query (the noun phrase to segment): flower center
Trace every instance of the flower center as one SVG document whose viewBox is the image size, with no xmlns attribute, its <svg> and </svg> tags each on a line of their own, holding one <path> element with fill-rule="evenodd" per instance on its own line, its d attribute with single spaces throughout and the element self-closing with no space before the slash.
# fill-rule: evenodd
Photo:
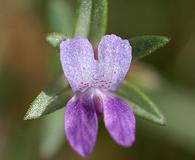
<svg viewBox="0 0 195 160">
<path fill-rule="evenodd" d="M 102 115 L 103 111 L 103 106 L 102 108 L 103 105 L 101 99 L 102 98 L 96 95 L 94 95 L 93 98 L 94 105 L 96 113 L 98 117 Z"/>
<path fill-rule="evenodd" d="M 98 48 L 94 48 L 94 59 L 98 60 Z"/>
<path fill-rule="evenodd" d="M 90 88 L 85 92 L 88 92 L 92 101 L 93 101 L 93 103 L 96 113 L 98 117 L 102 115 L 103 111 L 103 107 L 102 100 L 103 93 L 101 92 L 102 91 L 96 88 Z"/>
</svg>

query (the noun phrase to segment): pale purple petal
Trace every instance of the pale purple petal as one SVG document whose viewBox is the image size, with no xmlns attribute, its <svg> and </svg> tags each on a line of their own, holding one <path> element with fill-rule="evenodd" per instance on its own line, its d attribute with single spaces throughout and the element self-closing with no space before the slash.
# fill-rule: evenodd
<svg viewBox="0 0 195 160">
<path fill-rule="evenodd" d="M 99 66 L 98 70 L 99 76 L 98 78 L 102 80 L 104 85 L 108 89 L 112 90 L 116 90 L 119 85 L 121 82 L 125 77 L 129 69 L 132 57 L 132 50 L 130 45 L 128 41 L 127 40 L 123 40 L 119 37 L 115 35 L 105 35 L 101 40 L 98 46 L 98 56 Z"/>
<path fill-rule="evenodd" d="M 85 38 L 83 38 L 78 36 L 74 38 L 66 40 L 61 42 L 60 47 L 60 57 L 63 70 L 65 75 L 71 86 L 73 90 L 74 91 L 81 90 L 89 87 L 92 81 L 92 74 L 95 73 L 95 67 L 96 69 L 95 63 L 94 54 L 92 46 L 89 41 Z"/>
<path fill-rule="evenodd" d="M 125 101 L 118 97 L 110 96 L 105 96 L 103 100 L 103 108 L 104 120 L 105 126 L 113 139 L 119 144 L 125 147 L 131 146 L 135 139 L 135 119 L 134 114 L 132 110 Z"/>
<path fill-rule="evenodd" d="M 91 152 L 95 144 L 96 140 L 98 125 L 97 117 L 95 111 L 95 109 L 93 105 L 93 102 L 88 95 L 82 96 L 82 95 L 76 98 L 74 97 L 68 102 L 65 113 L 65 133 L 68 141 L 72 148 L 79 154 L 84 157 L 88 156 Z"/>
</svg>

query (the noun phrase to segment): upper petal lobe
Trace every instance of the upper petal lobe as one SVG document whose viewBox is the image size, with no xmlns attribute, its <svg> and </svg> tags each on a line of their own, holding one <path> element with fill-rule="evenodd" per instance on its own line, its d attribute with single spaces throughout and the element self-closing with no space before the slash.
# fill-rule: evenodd
<svg viewBox="0 0 195 160">
<path fill-rule="evenodd" d="M 72 87 L 73 91 L 82 90 L 83 88 L 87 88 L 92 82 L 92 78 L 96 68 L 93 50 L 92 46 L 89 41 L 85 38 L 83 38 L 78 36 L 71 39 L 69 39 L 61 42 L 60 47 L 60 57 L 63 70 L 66 77 L 69 82 L 71 87 Z"/>
<path fill-rule="evenodd" d="M 117 88 L 121 82 L 125 77 L 129 69 L 132 57 L 132 53 L 131 55 L 132 50 L 130 45 L 128 41 L 127 40 L 123 40 L 119 37 L 115 35 L 105 35 L 101 40 L 98 46 L 98 59 L 99 63 L 98 70 L 98 74 L 99 78 L 106 82 L 108 85 L 107 86 L 109 90 L 116 90 Z"/>
</svg>

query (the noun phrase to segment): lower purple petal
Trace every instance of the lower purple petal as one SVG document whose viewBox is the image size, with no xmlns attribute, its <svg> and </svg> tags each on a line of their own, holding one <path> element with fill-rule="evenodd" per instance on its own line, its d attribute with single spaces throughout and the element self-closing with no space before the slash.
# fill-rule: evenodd
<svg viewBox="0 0 195 160">
<path fill-rule="evenodd" d="M 125 147 L 128 147 L 132 145 L 135 139 L 135 119 L 134 114 L 132 110 L 125 101 L 118 97 L 114 96 L 105 96 L 104 100 L 103 107 L 104 120 L 105 126 L 109 132 L 112 138 L 119 144 Z"/>
<path fill-rule="evenodd" d="M 68 140 L 72 148 L 78 153 L 82 156 L 84 157 L 88 156 L 91 152 L 95 144 L 96 140 L 98 125 L 97 118 L 93 104 L 92 99 L 91 101 L 89 97 L 81 95 L 82 96 L 71 98 L 67 104 L 67 107 L 65 113 L 65 133 Z"/>
</svg>

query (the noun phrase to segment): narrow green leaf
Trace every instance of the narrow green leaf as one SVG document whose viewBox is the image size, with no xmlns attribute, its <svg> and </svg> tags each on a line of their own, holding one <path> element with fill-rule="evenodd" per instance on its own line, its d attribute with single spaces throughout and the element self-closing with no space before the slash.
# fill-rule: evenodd
<svg viewBox="0 0 195 160">
<path fill-rule="evenodd" d="M 91 17 L 90 31 L 89 36 L 90 41 L 95 45 L 105 33 L 107 24 L 107 0 L 93 0 L 92 14 Z"/>
<path fill-rule="evenodd" d="M 42 91 L 41 92 L 32 103 L 26 114 L 24 118 L 26 120 L 39 118 L 45 115 L 55 111 L 65 106 L 67 102 L 71 95 L 70 89 L 66 82 L 62 79 L 64 78 L 60 78 L 48 87 Z"/>
<path fill-rule="evenodd" d="M 91 18 L 92 4 L 92 0 L 79 0 L 79 7 L 77 15 L 77 20 L 75 28 L 75 35 L 81 35 L 79 36 L 87 37 L 89 32 Z"/>
<path fill-rule="evenodd" d="M 125 81 L 122 85 L 120 89 L 118 90 L 118 94 L 122 97 L 127 100 L 127 101 L 133 109 L 136 115 L 140 116 L 140 117 L 144 118 L 153 122 L 161 125 L 165 125 L 165 121 L 164 117 L 155 104 L 142 92 L 135 86 L 134 85 L 129 83 L 130 82 Z"/>
<path fill-rule="evenodd" d="M 133 51 L 133 61 L 135 61 L 148 55 L 160 48 L 167 44 L 170 40 L 168 37 L 162 36 L 155 36 L 145 35 L 147 36 L 143 36 L 135 37 L 129 40 L 131 45 L 132 45 Z"/>
<path fill-rule="evenodd" d="M 62 41 L 68 38 L 69 37 L 67 37 L 63 34 L 62 33 L 58 33 L 54 32 L 55 33 L 49 33 L 46 38 L 46 39 L 52 46 L 57 47 L 60 43 Z"/>
</svg>

